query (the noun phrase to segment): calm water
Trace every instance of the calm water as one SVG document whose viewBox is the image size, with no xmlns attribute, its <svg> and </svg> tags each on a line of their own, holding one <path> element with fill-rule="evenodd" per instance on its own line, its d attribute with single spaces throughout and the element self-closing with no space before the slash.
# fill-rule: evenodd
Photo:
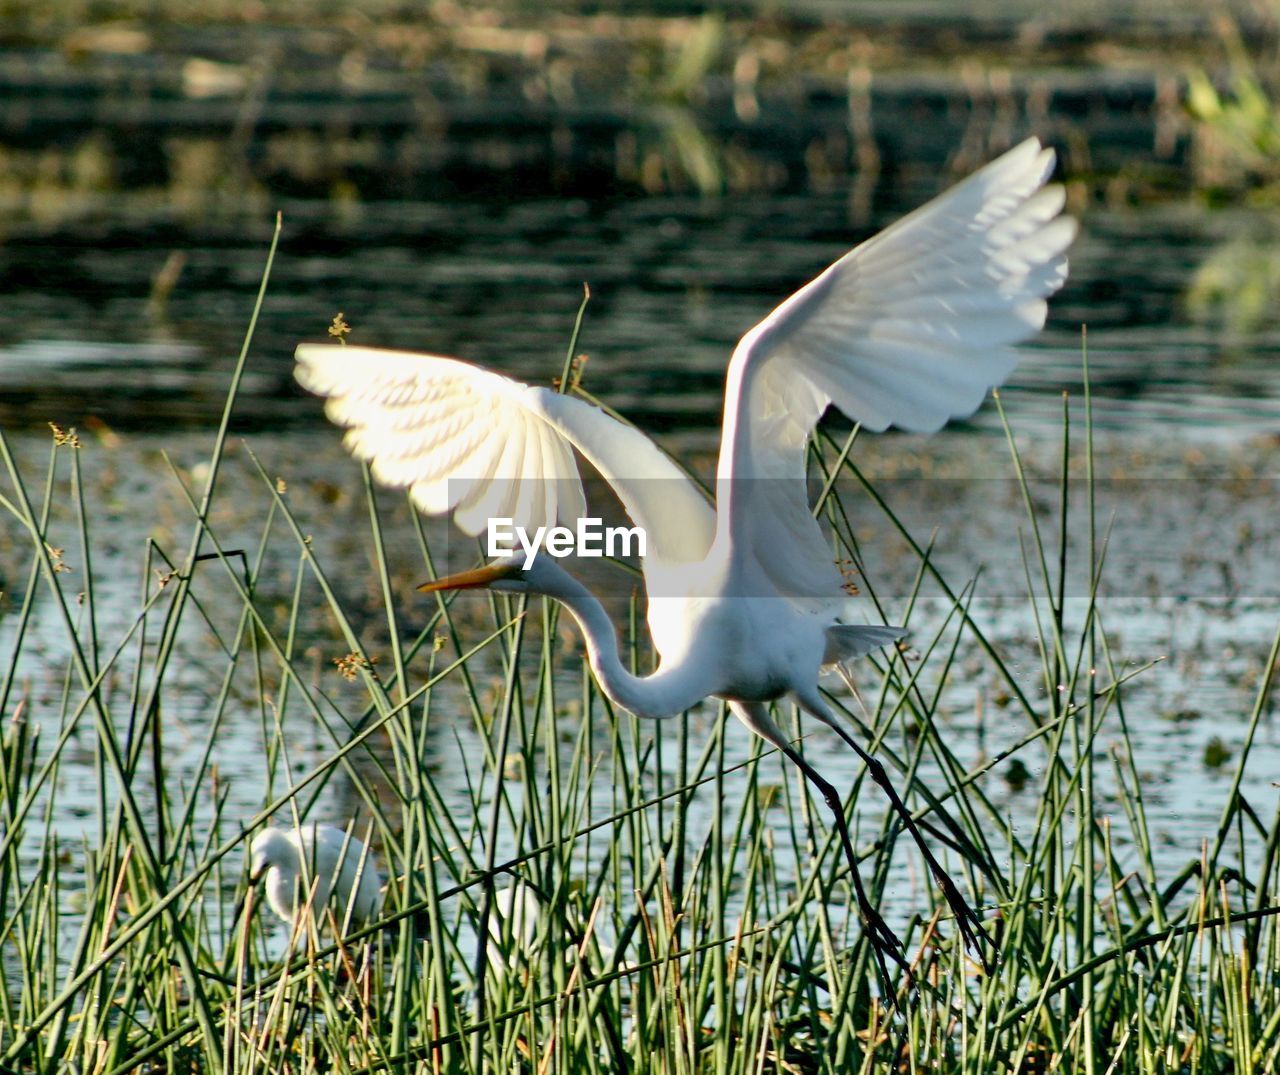
<svg viewBox="0 0 1280 1075">
<path fill-rule="evenodd" d="M 319 409 L 290 383 L 291 351 L 299 340 L 323 339 L 332 314 L 344 311 L 356 342 L 452 354 L 538 381 L 558 373 L 584 283 L 593 291 L 581 348 L 591 356 L 588 382 L 593 391 L 654 432 L 691 433 L 694 444 L 712 444 L 725 365 L 735 340 L 779 301 L 858 240 L 900 214 L 898 204 L 859 224 L 844 197 L 717 199 L 653 198 L 604 204 L 551 200 L 499 206 L 370 204 L 343 216 L 321 212 L 310 202 L 283 205 L 285 228 L 240 410 L 242 424 L 269 429 L 319 421 Z M 1176 204 L 1123 211 L 1087 210 L 1072 256 L 1071 279 L 1007 391 L 1021 413 L 1057 427 L 1057 392 L 1080 385 L 1080 327 L 1087 324 L 1097 424 L 1128 436 L 1232 442 L 1280 430 L 1280 364 L 1275 363 L 1276 308 L 1266 282 L 1280 274 L 1280 232 L 1261 211 L 1204 211 Z M 200 233 L 91 220 L 70 236 L 14 235 L 0 250 L 0 283 L 6 295 L 7 327 L 0 353 L 0 419 L 9 429 L 54 420 L 77 426 L 93 415 L 113 427 L 155 430 L 160 423 L 205 424 L 216 418 L 265 260 L 270 230 L 260 219 Z M 177 280 L 163 302 L 153 297 L 153 283 L 167 265 Z M 928 184 L 914 184 L 896 200 L 909 207 L 933 192 Z"/>
<path fill-rule="evenodd" d="M 343 310 L 356 342 L 450 353 L 538 381 L 558 374 L 584 281 L 593 293 L 580 349 L 590 354 L 586 386 L 683 454 L 705 461 L 715 442 L 724 365 L 738 335 L 855 241 L 936 191 L 918 182 L 862 217 L 844 197 L 660 198 L 602 203 L 543 199 L 502 205 L 373 203 L 337 213 L 311 203 L 283 204 L 285 229 L 238 414 L 249 444 L 293 495 L 378 644 L 359 480 L 315 403 L 291 386 L 291 352 L 297 341 L 321 339 L 332 315 Z M 1280 612 L 1280 589 L 1271 578 L 1271 485 L 1252 480 L 1276 473 L 1273 439 L 1280 430 L 1280 364 L 1275 363 L 1275 316 L 1252 292 L 1275 249 L 1265 215 L 1171 206 L 1085 212 L 1069 283 L 1004 396 L 1017 432 L 1036 464 L 1052 473 L 1064 390 L 1080 392 L 1081 325 L 1087 325 L 1102 473 L 1139 484 L 1117 498 L 1131 509 L 1118 531 L 1119 580 L 1104 608 L 1116 653 L 1130 667 L 1165 657 L 1125 695 L 1155 826 L 1173 861 L 1185 861 L 1216 823 L 1231 775 L 1199 762 L 1212 737 L 1237 751 Z M 0 250 L 7 327 L 0 350 L 0 420 L 34 484 L 42 473 L 47 420 L 91 430 L 83 456 L 98 540 L 94 563 L 104 639 L 119 638 L 136 612 L 142 541 L 182 550 L 190 518 L 160 451 L 187 467 L 204 459 L 265 258 L 270 230 L 264 220 L 191 230 L 100 215 L 66 235 L 17 230 Z M 1014 495 L 994 497 L 971 479 L 1007 473 L 997 415 L 990 405 L 967 426 L 928 440 L 889 436 L 864 449 L 884 474 L 894 474 L 894 457 L 965 480 L 899 489 L 900 504 L 916 505 L 918 538 L 940 517 L 958 528 L 947 547 L 961 583 L 983 564 L 995 580 L 975 605 L 975 615 L 1018 668 L 1033 699 L 1044 697 L 1031 615 L 1019 591 L 1022 571 L 965 520 L 986 519 L 1005 541 L 1024 524 Z M 995 702 L 999 690 L 975 650 L 968 650 L 945 687 L 945 719 L 969 760 L 999 749 L 1026 729 Z M 209 639 L 193 634 L 182 646 L 182 689 L 167 701 L 174 772 L 194 764 L 203 747 L 203 714 L 217 687 L 205 661 Z M 219 766 L 238 773 L 228 816 L 250 816 L 263 802 L 262 730 L 247 687 L 219 735 Z M 22 660 L 34 712 L 54 713 L 67 650 L 61 626 L 42 608 Z M 233 452 L 223 527 L 248 546 L 267 503 L 239 446 Z M 87 753 L 82 768 L 64 766 L 59 828 L 78 835 L 98 793 Z M 1280 733 L 1268 722 L 1244 793 L 1269 802 L 1280 757 Z M 29 552 L 8 517 L 0 518 L 0 568 L 10 595 L 19 591 Z M 405 589 L 422 571 L 402 508 L 393 505 L 392 552 Z M 809 748 L 842 784 L 853 777 L 849 755 L 818 734 Z M 1035 809 L 1034 794 L 1013 790 L 996 770 L 989 785 L 1015 818 Z M 307 644 L 318 674 L 341 649 L 330 628 L 320 624 Z M 436 740 L 442 771 L 458 749 L 477 755 L 473 728 Z M 329 745 L 300 724 L 296 762 L 307 766 L 324 758 Z M 944 620 L 946 604 L 926 601 L 918 614 L 918 640 Z M 7 655 L 16 620 L 12 595 L 0 612 L 0 653 Z M 354 808 L 338 796 L 320 809 L 339 820 Z M 747 733 L 733 729 L 729 756 L 747 755 Z M 166 297 L 153 295 L 166 263 L 176 280 Z M 880 555 L 887 578 L 903 567 L 887 544 Z"/>
</svg>

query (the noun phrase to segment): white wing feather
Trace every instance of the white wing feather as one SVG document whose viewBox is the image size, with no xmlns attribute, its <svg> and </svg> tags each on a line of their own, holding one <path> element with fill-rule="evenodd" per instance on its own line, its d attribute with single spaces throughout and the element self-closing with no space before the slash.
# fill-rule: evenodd
<svg viewBox="0 0 1280 1075">
<path fill-rule="evenodd" d="M 762 572 L 782 593 L 800 598 L 838 595 L 840 579 L 820 530 L 809 510 L 804 482 L 807 438 L 829 403 L 875 432 L 894 425 L 911 432 L 934 432 L 952 417 L 969 415 L 979 407 L 990 388 L 1005 381 L 1018 360 L 1013 346 L 1039 331 L 1046 317 L 1046 297 L 1062 286 L 1068 272 L 1065 251 L 1076 233 L 1075 221 L 1061 214 L 1065 195 L 1059 186 L 1044 187 L 1053 169 L 1054 153 L 1032 138 L 850 252 L 783 303 L 742 338 L 729 368 L 717 487 L 721 533 L 734 559 Z"/>
<path fill-rule="evenodd" d="M 452 358 L 355 346 L 302 345 L 297 348 L 295 376 L 305 388 L 326 398 L 326 415 L 347 430 L 344 444 L 356 457 L 369 462 L 374 478 L 387 486 L 407 488 L 415 504 L 426 514 L 453 513 L 456 524 L 470 535 L 482 532 L 490 518 L 506 517 L 529 529 L 558 522 L 571 525 L 587 511 L 573 448 L 577 448 L 613 487 L 633 521 L 646 530 L 648 556 L 673 563 L 702 559 L 714 534 L 715 516 L 705 496 L 648 437 L 585 402 L 542 388 L 532 387 Z"/>
</svg>

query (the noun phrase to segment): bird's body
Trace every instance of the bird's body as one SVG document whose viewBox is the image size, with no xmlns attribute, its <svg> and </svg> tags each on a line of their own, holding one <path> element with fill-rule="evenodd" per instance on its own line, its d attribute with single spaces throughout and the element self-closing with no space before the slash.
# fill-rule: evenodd
<svg viewBox="0 0 1280 1075">
<path fill-rule="evenodd" d="M 362 842 L 344 830 L 328 824 L 307 823 L 295 828 L 267 828 L 257 835 L 251 845 L 250 879 L 264 881 L 267 903 L 277 915 L 297 931 L 302 908 L 309 906 L 316 921 L 321 921 L 331 905 L 338 921 L 368 922 L 376 916 L 382 904 L 382 895 L 376 860 Z"/>
<path fill-rule="evenodd" d="M 501 974 L 511 965 L 504 951 L 523 960 L 530 960 L 534 953 L 539 921 L 543 911 L 542 904 L 534 890 L 528 884 L 518 883 L 495 888 L 487 929 L 489 941 L 485 948 L 485 959 L 488 966 Z"/>
<path fill-rule="evenodd" d="M 572 395 L 525 385 L 456 360 L 367 348 L 300 346 L 296 373 L 302 385 L 326 397 L 329 417 L 347 429 L 346 445 L 387 485 L 406 487 L 424 513 L 451 512 L 462 530 L 479 534 L 497 516 L 529 529 L 581 517 L 585 508 L 574 449 L 609 481 L 630 517 L 648 536 L 644 565 L 650 632 L 660 660 L 654 673 L 636 677 L 621 658 L 612 622 L 596 597 L 550 557 L 502 559 L 423 589 L 483 587 L 549 595 L 566 605 L 586 635 L 590 665 L 613 701 L 640 716 L 662 718 L 682 712 L 710 695 L 726 700 L 737 717 L 796 761 L 834 809 L 855 882 L 858 876 L 839 795 L 795 750 L 765 704 L 788 695 L 868 757 L 833 716 L 818 690 L 818 672 L 892 642 L 905 632 L 892 626 L 847 624 L 849 602 L 829 544 L 809 508 L 805 479 L 808 436 L 829 404 L 871 430 L 936 431 L 952 417 L 971 414 L 1016 365 L 1014 346 L 1043 326 L 1047 297 L 1066 280 L 1065 252 L 1075 233 L 1059 187 L 1046 186 L 1054 156 L 1032 138 L 837 261 L 743 336 L 729 364 L 714 502 L 642 433 Z M 966 932 L 964 903 L 902 811 Z M 861 908 L 883 947 L 890 936 L 858 886 Z M 902 808 L 877 763 L 867 758 L 873 776 Z"/>
</svg>

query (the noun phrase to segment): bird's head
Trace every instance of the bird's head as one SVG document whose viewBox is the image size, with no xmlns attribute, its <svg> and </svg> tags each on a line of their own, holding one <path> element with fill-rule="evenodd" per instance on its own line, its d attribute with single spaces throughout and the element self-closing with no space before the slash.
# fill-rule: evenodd
<svg viewBox="0 0 1280 1075">
<path fill-rule="evenodd" d="M 417 590 L 425 593 L 469 589 L 485 589 L 514 594 L 543 594 L 557 596 L 562 583 L 569 578 L 568 573 L 556 564 L 551 556 L 537 555 L 526 568 L 523 553 L 497 559 L 482 567 L 457 573 L 420 585 Z"/>
<path fill-rule="evenodd" d="M 250 847 L 250 884 L 257 884 L 269 868 L 281 866 L 291 861 L 296 861 L 297 853 L 284 831 L 277 828 L 267 828 L 255 837 Z"/>
</svg>

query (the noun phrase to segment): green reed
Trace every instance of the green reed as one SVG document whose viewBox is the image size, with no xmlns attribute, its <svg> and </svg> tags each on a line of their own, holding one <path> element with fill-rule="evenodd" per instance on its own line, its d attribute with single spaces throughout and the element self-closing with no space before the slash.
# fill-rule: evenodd
<svg viewBox="0 0 1280 1075">
<path fill-rule="evenodd" d="M 908 533 L 890 504 L 858 470 L 851 438 L 819 437 L 812 459 L 837 558 L 862 564 L 850 499 L 874 505 L 913 555 L 914 582 L 882 611 L 913 629 L 910 650 L 888 651 L 854 668 L 861 702 L 842 690 L 830 696 L 888 767 L 912 812 L 984 914 L 1000 953 L 988 972 L 963 950 L 931 885 L 915 885 L 899 928 L 912 969 L 883 997 L 828 816 L 787 761 L 743 733 L 711 702 L 671 722 L 641 723 L 602 697 L 553 604 L 470 594 L 405 602 L 402 595 L 442 566 L 422 520 L 412 516 L 413 564 L 392 549 L 390 501 L 362 474 L 364 539 L 375 612 L 349 598 L 349 568 L 312 536 L 307 504 L 250 451 L 236 467 L 224 459 L 239 377 L 251 353 L 251 327 L 198 490 L 170 471 L 189 518 L 186 544 L 140 551 L 140 583 L 121 634 L 111 635 L 97 562 L 102 534 L 74 438 L 60 433 L 35 478 L 0 437 L 0 506 L 28 548 L 26 575 L 12 581 L 0 633 L 0 1067 L 21 1072 L 537 1072 L 1205 1071 L 1266 1070 L 1280 1052 L 1280 953 L 1273 914 L 1280 818 L 1261 815 L 1239 790 L 1252 743 L 1267 714 L 1280 633 L 1263 672 L 1236 776 L 1200 857 L 1173 867 L 1158 856 L 1131 748 L 1128 683 L 1141 674 L 1112 649 L 1102 599 L 1107 529 L 1097 512 L 1086 370 L 1082 415 L 1064 403 L 1059 502 L 1038 507 L 1012 431 L 1009 471 L 1024 493 L 1026 602 L 1041 678 L 1032 688 L 982 625 L 982 578 L 945 580 L 928 539 Z M 319 816 L 338 798 L 388 879 L 384 916 L 336 940 L 323 930 L 285 959 L 246 879 L 245 846 L 261 822 Z M 873 899 L 904 873 L 928 876 L 863 773 L 845 791 Z M 995 754 L 973 760 L 948 732 L 948 683 L 962 662 L 975 659 L 1006 700 Z M 219 748 L 236 711 L 252 713 L 261 736 L 260 773 L 227 773 Z M 1035 816 L 1015 828 L 994 791 L 995 770 L 1021 758 L 1035 781 Z M 91 814 L 74 840 L 62 828 L 68 772 L 89 767 L 98 781 Z M 498 892 L 518 878 L 539 894 L 531 936 L 500 922 Z M 634 668 L 652 667 L 637 602 L 619 616 Z M 228 780 L 262 778 L 260 809 L 246 818 L 228 808 Z M 1069 537 L 1086 557 L 1088 594 L 1068 598 Z M 173 716 L 190 707 L 192 653 L 207 680 L 197 724 Z M 363 688 L 360 692 L 317 673 L 314 641 Z M 250 528 L 224 521 L 223 497 L 256 504 Z M 1083 452 L 1086 497 L 1073 501 L 1066 466 Z M 180 735 L 198 744 L 178 771 L 169 745 Z M 1101 780 L 1114 787 L 1119 813 L 1098 808 Z M 814 732 L 785 707 L 778 717 L 799 736 Z M 833 748 L 820 731 L 804 740 L 810 752 Z M 861 578 L 869 602 L 880 603 L 873 572 Z"/>
</svg>

